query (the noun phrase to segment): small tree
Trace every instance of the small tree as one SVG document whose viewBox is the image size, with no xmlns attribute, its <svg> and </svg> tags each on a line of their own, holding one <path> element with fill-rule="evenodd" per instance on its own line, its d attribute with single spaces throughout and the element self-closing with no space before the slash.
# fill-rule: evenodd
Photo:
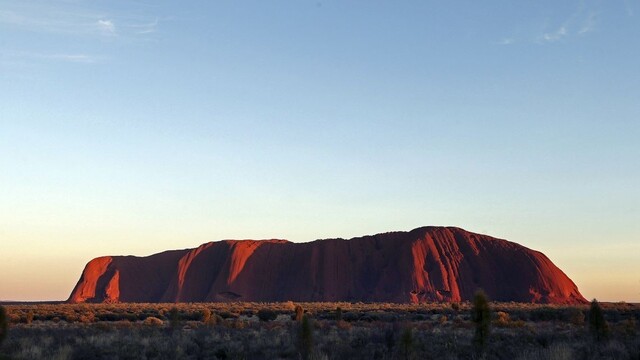
<svg viewBox="0 0 640 360">
<path fill-rule="evenodd" d="M 295 320 L 299 322 L 303 320 L 304 313 L 304 309 L 300 305 L 296 305 L 295 308 Z"/>
<path fill-rule="evenodd" d="M 302 318 L 300 328 L 300 350 L 302 355 L 305 360 L 310 358 L 312 352 L 313 344 L 313 333 L 312 329 L 311 320 L 305 314 Z"/>
<path fill-rule="evenodd" d="M 336 319 L 337 323 L 338 322 L 342 321 L 342 311 L 341 307 L 338 306 L 336 309 L 336 315 L 335 313 Z"/>
<path fill-rule="evenodd" d="M 588 317 L 589 327 L 590 332 L 596 341 L 600 342 L 608 338 L 609 333 L 609 329 L 608 324 L 604 318 L 604 315 L 601 307 L 596 299 L 592 300 L 590 308 Z"/>
<path fill-rule="evenodd" d="M 8 332 L 8 318 L 7 313 L 4 307 L 0 305 L 0 346 L 6 337 Z"/>
<path fill-rule="evenodd" d="M 479 350 L 483 350 L 487 345 L 490 332 L 490 325 L 491 321 L 490 316 L 490 308 L 488 299 L 484 291 L 478 290 L 474 295 L 472 311 L 472 319 L 475 324 L 475 333 L 473 339 L 474 344 Z"/>
</svg>

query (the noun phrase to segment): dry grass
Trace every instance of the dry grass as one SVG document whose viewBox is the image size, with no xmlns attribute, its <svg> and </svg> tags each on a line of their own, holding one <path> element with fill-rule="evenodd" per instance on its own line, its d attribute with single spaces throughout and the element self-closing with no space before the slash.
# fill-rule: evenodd
<svg viewBox="0 0 640 360">
<path fill-rule="evenodd" d="M 9 336 L 0 349 L 0 353 L 15 359 L 294 359 L 300 358 L 299 323 L 293 320 L 296 303 L 205 303 L 183 304 L 64 304 L 6 305 L 11 321 Z M 394 359 L 398 358 L 475 359 L 480 356 L 472 346 L 473 325 L 470 320 L 470 303 L 395 304 L 381 303 L 300 303 L 312 321 L 314 346 L 310 359 Z M 510 303 L 492 303 L 492 332 L 484 358 L 501 359 L 640 359 L 640 339 L 638 335 L 640 306 L 627 304 L 603 304 L 605 316 L 612 329 L 611 340 L 601 344 L 593 344 L 584 321 L 588 306 L 556 306 Z M 401 345 L 402 332 L 408 328 L 412 329 L 412 341 L 410 349 Z M 275 321 L 259 321 L 257 313 L 275 313 Z M 177 321 L 169 321 L 172 308 L 177 308 Z M 341 320 L 337 320 L 336 307 L 342 308 Z"/>
</svg>

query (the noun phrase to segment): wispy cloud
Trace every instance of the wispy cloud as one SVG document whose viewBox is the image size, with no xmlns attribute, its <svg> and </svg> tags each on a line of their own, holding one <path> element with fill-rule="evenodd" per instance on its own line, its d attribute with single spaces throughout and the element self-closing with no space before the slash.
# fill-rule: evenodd
<svg viewBox="0 0 640 360">
<path fill-rule="evenodd" d="M 500 45 L 511 45 L 515 43 L 516 42 L 514 38 L 512 37 L 507 37 L 509 38 L 504 38 L 498 41 L 497 43 Z"/>
<path fill-rule="evenodd" d="M 598 23 L 598 12 L 592 9 L 584 2 L 580 2 L 580 4 L 576 10 L 572 13 L 559 25 L 551 31 L 545 31 L 537 37 L 536 42 L 543 43 L 550 43 L 559 41 L 570 38 L 576 35 L 583 35 L 595 31 Z"/>
<path fill-rule="evenodd" d="M 634 16 L 634 10 L 631 5 L 631 1 L 629 0 L 623 0 L 625 8 L 627 15 L 631 17 Z"/>
<path fill-rule="evenodd" d="M 134 24 L 125 25 L 137 34 L 149 34 L 153 33 L 157 31 L 158 24 L 158 20 L 157 17 L 154 21 L 146 23 Z"/>
<path fill-rule="evenodd" d="M 14 51 L 2 51 L 0 55 L 5 58 L 17 60 L 30 60 L 30 62 L 39 61 L 70 62 L 68 63 L 81 63 L 88 64 L 100 62 L 103 58 L 102 57 L 88 54 L 78 53 L 44 53 L 36 52 Z"/>
<path fill-rule="evenodd" d="M 563 25 L 554 31 L 550 32 L 547 32 L 541 35 L 540 39 L 546 42 L 555 42 L 560 40 L 566 36 L 567 36 L 567 27 Z"/>
<path fill-rule="evenodd" d="M 41 32 L 45 33 L 81 35 L 96 33 L 96 22 L 99 18 L 97 15 L 69 12 L 52 11 L 51 13 L 31 12 L 25 10 L 21 11 L 11 10 L 2 10 L 0 13 L 0 24 L 6 25 L 23 30 L 33 32 Z"/>
<path fill-rule="evenodd" d="M 108 51 L 107 43 L 133 44 L 139 41 L 154 40 L 153 34 L 158 31 L 160 24 L 158 17 L 147 14 L 152 8 L 146 7 L 142 9 L 133 5 L 126 12 L 100 9 L 92 6 L 90 2 L 71 0 L 56 2 L 45 0 L 38 1 L 8 0 L 0 8 L 0 31 L 9 30 L 13 33 L 30 37 L 36 36 L 43 41 L 9 43 L 0 50 L 1 64 L 11 64 L 14 68 L 21 65 L 28 66 L 37 66 L 47 63 L 66 63 L 87 64 L 102 63 L 111 57 L 92 55 L 97 51 L 101 52 Z"/>
<path fill-rule="evenodd" d="M 85 54 L 45 54 L 40 57 L 46 59 L 76 63 L 94 63 L 98 61 L 97 57 Z"/>
<path fill-rule="evenodd" d="M 116 30 L 115 25 L 112 20 L 104 20 L 102 19 L 97 21 L 97 26 L 101 33 L 105 35 L 114 35 L 116 34 Z"/>
<path fill-rule="evenodd" d="M 579 31 L 578 30 L 578 34 L 585 34 L 590 32 L 594 30 L 596 26 L 596 18 L 597 14 L 594 12 L 590 12 L 588 16 L 585 18 Z"/>
<path fill-rule="evenodd" d="M 601 20 L 600 13 L 597 9 L 598 4 L 584 0 L 579 2 L 577 6 L 573 12 L 567 13 L 564 17 L 556 18 L 555 21 L 549 18 L 545 19 L 533 19 L 529 29 L 523 32 L 522 29 L 514 35 L 497 40 L 496 43 L 500 45 L 511 45 L 515 43 L 534 43 L 541 44 L 562 43 L 597 31 Z"/>
<path fill-rule="evenodd" d="M 63 36 L 88 36 L 117 37 L 130 39 L 143 38 L 155 32 L 160 24 L 158 18 L 140 15 L 122 14 L 115 13 L 111 14 L 69 7 L 57 8 L 43 3 L 33 4 L 20 2 L 11 4 L 4 9 L 0 9 L 0 24 L 25 31 L 55 34 Z"/>
</svg>

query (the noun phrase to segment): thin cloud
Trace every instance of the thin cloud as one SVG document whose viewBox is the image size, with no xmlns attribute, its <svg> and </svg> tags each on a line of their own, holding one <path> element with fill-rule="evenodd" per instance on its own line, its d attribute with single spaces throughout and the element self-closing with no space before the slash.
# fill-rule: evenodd
<svg viewBox="0 0 640 360">
<path fill-rule="evenodd" d="M 78 63 L 83 63 L 88 64 L 97 62 L 97 58 L 93 56 L 84 54 L 50 54 L 46 55 L 42 55 L 41 58 L 54 60 L 67 62 Z"/>
<path fill-rule="evenodd" d="M 76 53 L 43 53 L 33 52 L 16 51 L 12 52 L 3 52 L 2 55 L 7 58 L 11 58 L 22 62 L 26 61 L 29 62 L 46 60 L 47 61 L 64 62 L 89 64 L 98 62 L 102 59 L 100 57 L 88 54 Z"/>
<path fill-rule="evenodd" d="M 136 34 L 148 34 L 156 32 L 158 25 L 158 19 L 156 18 L 153 22 L 137 24 L 126 25 L 127 27 L 132 29 Z"/>
<path fill-rule="evenodd" d="M 106 35 L 114 35 L 116 34 L 116 30 L 115 25 L 112 20 L 104 20 L 100 19 L 102 20 L 98 20 L 96 24 L 97 24 L 98 28 L 101 32 L 102 33 Z"/>
<path fill-rule="evenodd" d="M 78 35 L 89 34 L 95 31 L 95 22 L 97 17 L 94 15 L 69 12 L 53 11 L 49 13 L 44 13 L 37 11 L 30 13 L 26 11 L 5 10 L 0 12 L 0 23 L 24 30 L 38 32 L 60 34 L 73 34 Z"/>
<path fill-rule="evenodd" d="M 591 32 L 595 29 L 596 25 L 596 18 L 597 14 L 595 12 L 591 12 L 588 17 L 584 20 L 582 26 L 578 32 L 579 35 L 585 34 Z"/>
<path fill-rule="evenodd" d="M 147 9 L 143 12 L 138 12 L 134 9 L 128 12 L 108 12 L 98 9 L 93 9 L 84 4 L 71 0 L 53 4 L 47 1 L 37 1 L 29 2 L 21 0 L 7 2 L 0 7 L 0 27 L 20 33 L 30 33 L 41 34 L 52 41 L 20 44 L 13 52 L 6 49 L 0 49 L 1 65 L 12 64 L 13 67 L 37 65 L 47 63 L 65 63 L 88 64 L 101 63 L 110 58 L 92 55 L 91 40 L 100 40 L 107 39 L 111 42 L 131 43 L 137 41 L 144 41 L 153 40 L 153 35 L 159 27 L 158 17 L 146 15 Z M 85 48 L 72 47 L 68 51 L 66 46 L 55 48 L 41 45 L 44 43 L 75 44 L 83 45 L 90 44 Z"/>
<path fill-rule="evenodd" d="M 626 12 L 629 17 L 633 17 L 634 15 L 634 9 L 632 8 L 630 0 L 623 0 Z"/>
<path fill-rule="evenodd" d="M 11 4 L 4 9 L 0 9 L 0 25 L 6 25 L 20 30 L 54 34 L 65 36 L 101 36 L 112 37 L 116 35 L 120 38 L 135 39 L 144 39 L 157 30 L 159 23 L 157 18 L 146 16 L 134 16 L 127 14 L 107 14 L 76 9 L 72 7 L 61 8 L 53 7 L 45 4 L 21 3 Z"/>
<path fill-rule="evenodd" d="M 511 45 L 515 43 L 515 39 L 511 37 L 507 38 L 504 38 L 498 41 L 497 43 L 500 45 L 505 45 L 503 46 Z"/>
<path fill-rule="evenodd" d="M 535 39 L 537 43 L 552 43 L 562 41 L 576 36 L 577 35 L 584 35 L 596 30 L 598 19 L 598 12 L 588 8 L 583 1 L 581 2 L 578 8 L 565 19 L 558 27 L 551 31 L 545 31 Z"/>
<path fill-rule="evenodd" d="M 556 30 L 552 32 L 545 33 L 541 36 L 541 40 L 545 41 L 546 42 L 555 42 L 560 40 L 566 36 L 567 36 L 567 29 L 565 26 L 561 26 Z"/>
</svg>

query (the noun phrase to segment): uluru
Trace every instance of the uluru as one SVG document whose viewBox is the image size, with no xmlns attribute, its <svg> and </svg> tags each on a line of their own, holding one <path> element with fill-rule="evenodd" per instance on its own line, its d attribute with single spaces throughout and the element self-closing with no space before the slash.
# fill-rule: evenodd
<svg viewBox="0 0 640 360">
<path fill-rule="evenodd" d="M 281 240 L 225 240 L 206 243 L 194 249 L 172 250 L 144 257 L 128 256 L 106 256 L 93 259 L 86 266 L 68 301 L 73 303 L 90 302 L 193 302 L 248 301 L 272 302 L 289 300 L 302 302 L 345 301 L 416 303 L 430 301 L 469 301 L 477 289 L 483 289 L 493 301 L 569 304 L 586 302 L 574 282 L 542 253 L 512 242 L 466 231 L 455 227 L 421 227 L 407 232 L 392 232 L 349 239 L 329 239 L 298 243 Z"/>
</svg>

